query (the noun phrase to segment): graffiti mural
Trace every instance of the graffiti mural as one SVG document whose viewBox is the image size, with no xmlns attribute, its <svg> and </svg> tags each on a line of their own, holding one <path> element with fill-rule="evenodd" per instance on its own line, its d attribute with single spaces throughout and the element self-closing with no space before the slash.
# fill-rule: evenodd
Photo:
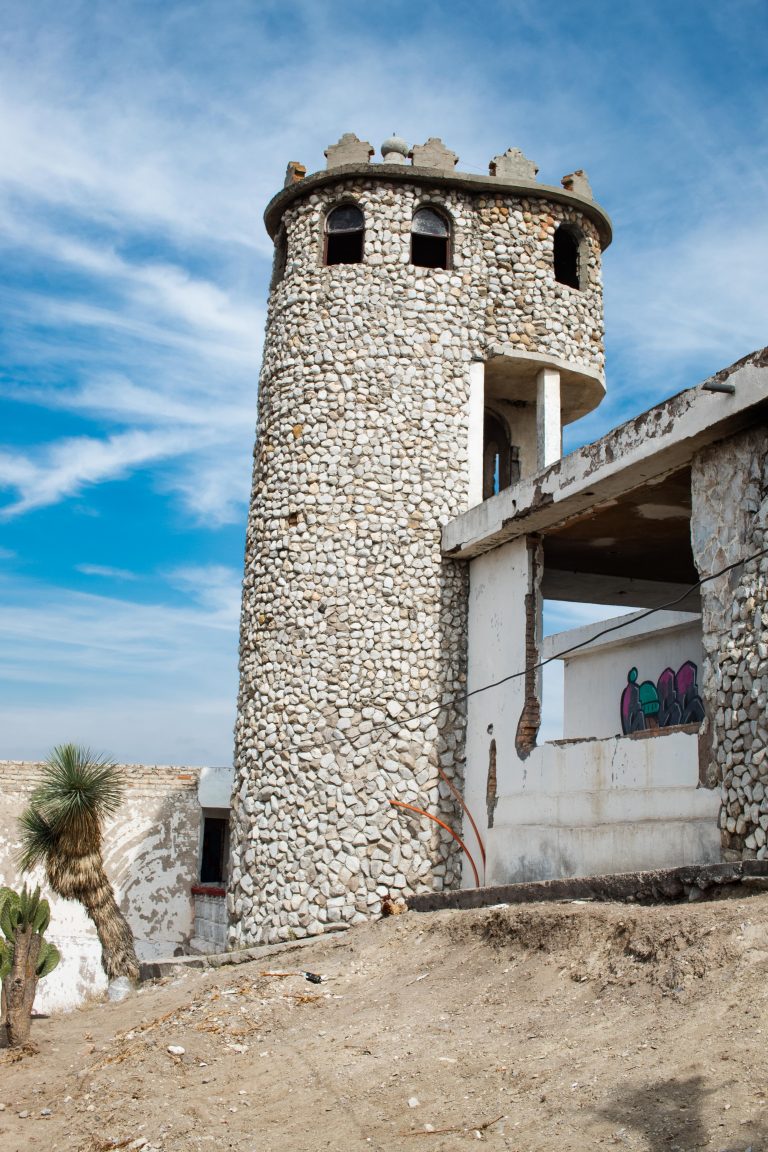
<svg viewBox="0 0 768 1152">
<path fill-rule="evenodd" d="M 638 671 L 636 667 L 631 668 L 627 676 L 627 684 L 622 693 L 620 707 L 623 734 L 690 723 L 700 723 L 704 718 L 704 707 L 698 691 L 697 674 L 697 665 L 691 661 L 685 661 L 675 673 L 669 666 L 663 671 L 656 682 L 649 680 L 638 683 Z"/>
</svg>

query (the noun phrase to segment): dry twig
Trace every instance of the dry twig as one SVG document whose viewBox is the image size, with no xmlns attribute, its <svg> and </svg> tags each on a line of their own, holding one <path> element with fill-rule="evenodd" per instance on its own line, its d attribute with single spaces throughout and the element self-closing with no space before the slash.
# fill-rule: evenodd
<svg viewBox="0 0 768 1152">
<path fill-rule="evenodd" d="M 482 1132 L 487 1130 L 502 1120 L 506 1118 L 505 1114 L 502 1114 L 497 1117 L 478 1125 L 461 1125 L 429 1130 L 430 1129 L 419 1130 L 399 1133 L 402 1137 L 423 1136 L 431 1136 L 460 1133 L 475 1132 L 477 1131 Z"/>
</svg>

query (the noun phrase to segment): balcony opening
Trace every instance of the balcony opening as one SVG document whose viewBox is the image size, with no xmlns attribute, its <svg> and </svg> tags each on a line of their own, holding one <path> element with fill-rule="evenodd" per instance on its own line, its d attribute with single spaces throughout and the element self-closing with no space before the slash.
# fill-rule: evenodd
<svg viewBox="0 0 768 1152">
<path fill-rule="evenodd" d="M 487 499 L 508 487 L 520 478 L 519 449 L 511 443 L 510 435 L 504 421 L 494 413 L 486 409 L 484 421 L 483 472 L 483 499 Z"/>
</svg>

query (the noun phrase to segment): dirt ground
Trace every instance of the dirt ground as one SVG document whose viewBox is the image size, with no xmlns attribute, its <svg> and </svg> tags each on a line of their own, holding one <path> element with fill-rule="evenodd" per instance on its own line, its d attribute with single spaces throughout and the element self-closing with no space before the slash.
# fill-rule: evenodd
<svg viewBox="0 0 768 1152">
<path fill-rule="evenodd" d="M 324 1149 L 441 1152 L 484 1143 L 491 1149 L 579 1151 L 600 1146 L 668 1152 L 696 1149 L 768 1152 L 768 894 L 664 908 L 571 903 L 397 916 L 259 962 L 182 974 L 148 986 L 121 1004 L 95 1004 L 68 1015 L 35 1022 L 32 1033 L 40 1051 L 17 1060 L 0 1051 L 0 1148 L 1 1152 L 135 1150 L 169 1152 L 228 1149 L 240 1152 L 317 1152 Z M 324 976 L 321 984 L 311 984 L 298 972 L 308 969 Z"/>
</svg>

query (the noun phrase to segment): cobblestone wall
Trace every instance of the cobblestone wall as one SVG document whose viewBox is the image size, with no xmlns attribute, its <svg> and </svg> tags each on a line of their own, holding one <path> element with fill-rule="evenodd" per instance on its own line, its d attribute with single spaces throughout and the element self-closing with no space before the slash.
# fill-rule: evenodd
<svg viewBox="0 0 768 1152">
<path fill-rule="evenodd" d="M 236 790 L 233 808 L 229 943 L 240 946 L 315 933 L 380 911 L 382 895 L 456 885 L 461 874 L 453 843 L 437 826 L 390 806 L 390 798 L 419 805 L 457 827 L 460 821 L 437 765 L 460 785 L 463 771 L 463 710 L 450 701 L 465 690 L 466 571 L 440 557 L 440 527 L 467 507 L 469 364 L 498 341 L 599 368 L 603 357 L 599 241 L 593 224 L 570 206 L 508 195 L 473 195 L 445 186 L 426 196 L 424 188 L 372 178 L 341 180 L 292 203 L 283 217 L 288 249 L 284 276 L 272 291 L 260 391 L 259 425 L 247 545 L 241 631 L 241 681 L 236 734 Z M 417 268 L 408 263 L 413 210 L 426 202 L 445 209 L 452 221 L 452 266 L 448 270 Z M 323 225 L 328 210 L 344 199 L 356 202 L 366 214 L 364 263 L 322 267 Z M 563 219 L 577 221 L 585 236 L 587 281 L 582 292 L 555 282 L 551 252 L 555 227 Z"/>
<path fill-rule="evenodd" d="M 768 557 L 763 557 L 702 586 L 702 620 L 705 663 L 703 682 L 709 719 L 710 780 L 721 785 L 721 842 L 725 859 L 768 859 Z M 695 457 L 692 473 L 692 534 L 695 560 L 702 576 L 768 546 L 768 427 L 763 425 L 721 442 Z"/>
</svg>

